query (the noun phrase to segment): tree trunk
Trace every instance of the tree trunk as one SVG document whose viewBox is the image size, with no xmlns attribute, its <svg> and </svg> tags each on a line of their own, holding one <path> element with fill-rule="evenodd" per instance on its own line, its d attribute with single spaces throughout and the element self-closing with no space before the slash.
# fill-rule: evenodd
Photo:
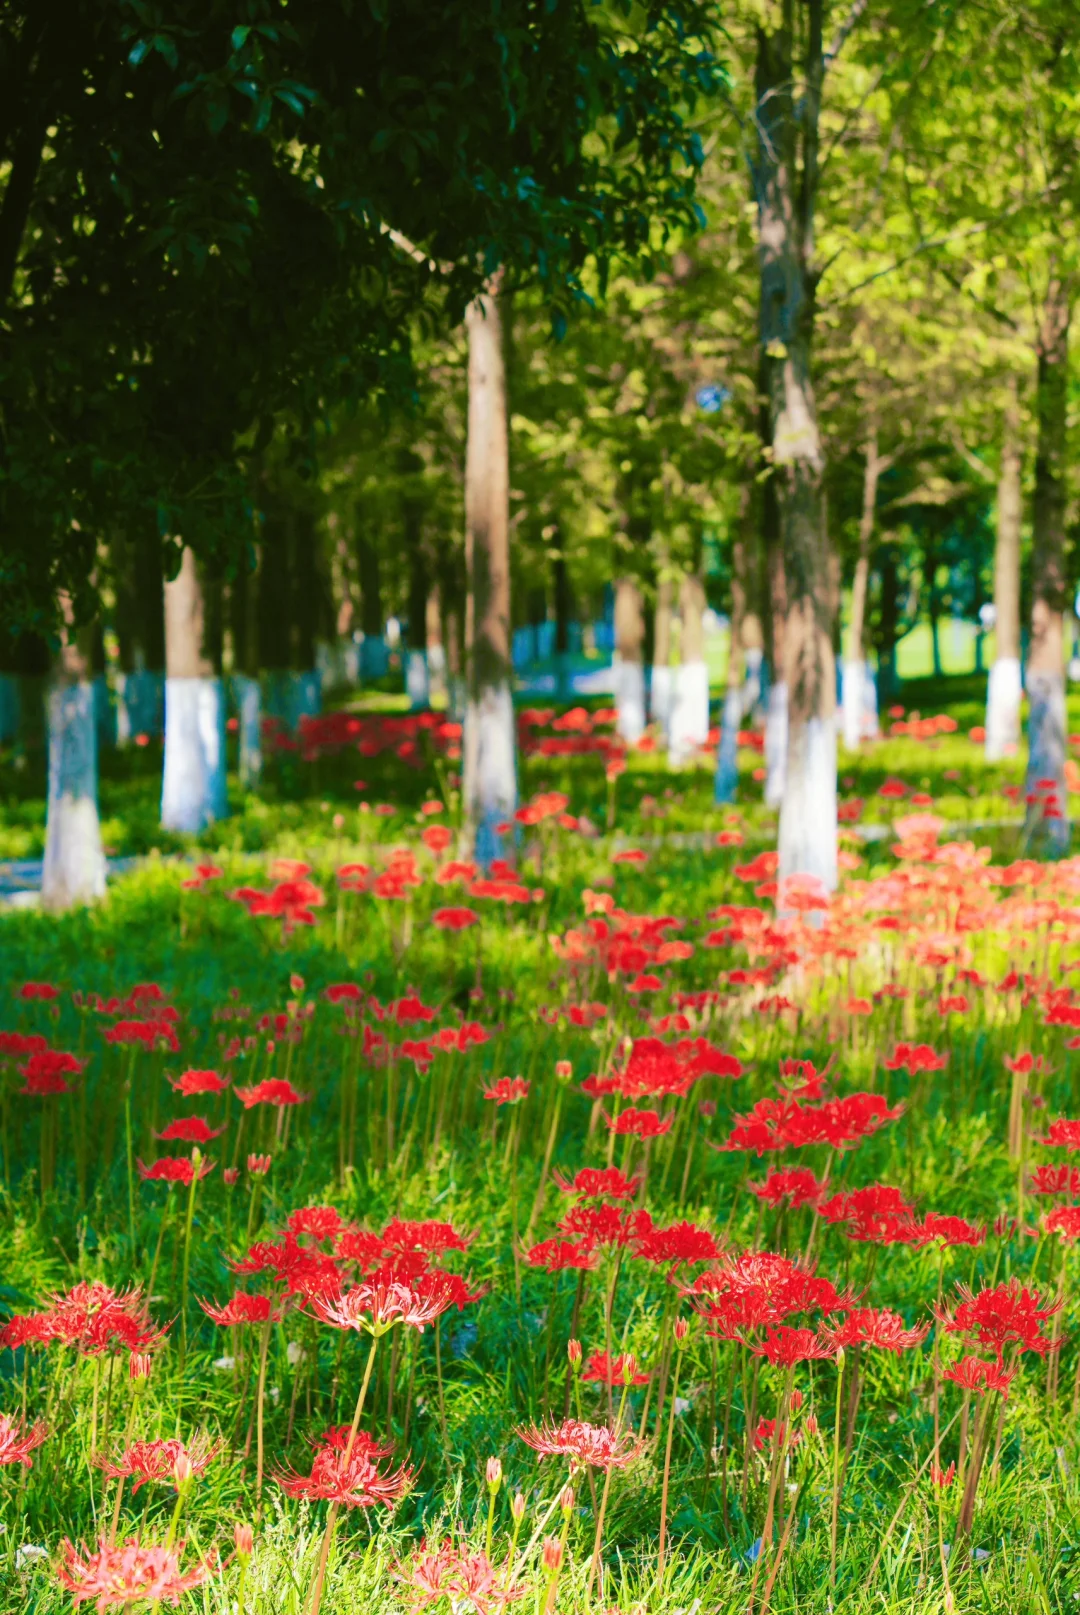
<svg viewBox="0 0 1080 1615">
<path fill-rule="evenodd" d="M 302 719 L 317 716 L 322 708 L 322 679 L 318 664 L 318 641 L 320 621 L 323 616 L 324 584 L 320 575 L 318 534 L 314 515 L 311 510 L 301 506 L 293 512 L 289 527 L 289 579 L 294 621 L 291 645 L 288 715 L 290 728 L 299 732 Z"/>
<path fill-rule="evenodd" d="M 421 507 L 410 499 L 404 508 L 404 537 L 409 566 L 408 623 L 406 647 L 405 685 L 411 710 L 425 710 L 430 706 L 431 686 L 428 659 L 428 620 L 429 574 L 428 557 L 424 542 Z"/>
<path fill-rule="evenodd" d="M 857 559 L 853 578 L 848 643 L 842 674 L 842 696 L 844 743 L 849 750 L 855 750 L 864 736 L 864 719 L 867 706 L 865 684 L 870 675 L 865 656 L 864 629 L 870 562 L 871 543 L 875 521 L 877 490 L 882 462 L 879 455 L 876 425 L 869 432 L 865 447 L 862 511 L 860 518 Z"/>
<path fill-rule="evenodd" d="M 1028 828 L 1033 838 L 1056 856 L 1068 849 L 1069 837 L 1067 790 L 1064 774 L 1067 738 L 1065 685 L 1064 615 L 1069 603 L 1065 562 L 1065 528 L 1069 329 L 1071 314 L 1071 289 L 1055 271 L 1049 282 L 1038 341 L 1037 399 L 1037 440 L 1033 510 L 1032 616 L 1026 680 L 1029 703 L 1029 756 L 1026 782 Z"/>
<path fill-rule="evenodd" d="M 364 679 L 380 678 L 386 674 L 388 661 L 384 636 L 380 557 L 376 540 L 368 529 L 366 513 L 362 509 L 357 512 L 357 531 L 356 546 L 361 602 L 361 627 L 363 635 L 361 646 L 361 672 Z"/>
<path fill-rule="evenodd" d="M 737 760 L 738 734 L 744 714 L 744 672 L 746 660 L 743 637 L 747 614 L 747 545 L 753 538 L 748 529 L 752 520 L 753 502 L 753 484 L 748 481 L 741 487 L 738 525 L 732 543 L 732 560 L 730 634 L 725 698 L 713 794 L 717 805 L 735 800 L 738 780 Z"/>
<path fill-rule="evenodd" d="M 996 761 L 1016 753 L 1020 743 L 1022 684 L 1020 653 L 1020 558 L 1022 507 L 1022 460 L 1016 379 L 1011 378 L 1004 416 L 1000 474 L 998 483 L 994 581 L 995 657 L 988 679 L 986 726 L 986 760 Z"/>
<path fill-rule="evenodd" d="M 677 765 L 700 754 L 709 736 L 709 678 L 705 657 L 704 634 L 705 588 L 700 574 L 696 571 L 685 574 L 680 582 L 679 607 L 682 628 L 680 662 L 675 671 L 675 688 L 669 740 L 672 761 Z"/>
<path fill-rule="evenodd" d="M 238 769 L 240 784 L 245 790 L 255 790 L 259 786 L 262 765 L 261 742 L 262 703 L 259 679 L 258 628 L 256 609 L 258 594 L 258 578 L 249 567 L 245 555 L 232 582 L 229 600 L 233 653 L 232 698 L 237 712 L 238 740 Z"/>
<path fill-rule="evenodd" d="M 552 565 L 552 575 L 555 617 L 555 696 L 558 701 L 567 701 L 572 694 L 572 678 L 570 664 L 570 624 L 573 602 L 566 557 L 563 547 L 563 533 L 557 534 L 558 547 L 553 554 Z"/>
<path fill-rule="evenodd" d="M 786 7 L 775 34 L 759 28 L 756 90 L 759 143 L 756 166 L 760 264 L 760 343 L 771 457 L 787 595 L 781 665 L 787 690 L 786 768 L 779 829 L 779 881 L 805 876 L 831 889 L 837 880 L 835 678 L 823 496 L 824 456 L 817 422 L 811 370 L 815 285 L 813 266 L 820 92 L 823 72 L 822 0 L 807 0 L 806 81 L 799 109 L 793 102 L 793 18 Z M 801 171 L 796 164 L 800 130 L 802 134 Z"/>
<path fill-rule="evenodd" d="M 123 746 L 141 736 L 159 737 L 163 731 L 165 658 L 163 590 L 160 545 L 155 532 L 133 540 L 121 537 L 111 540 L 116 587 L 116 626 L 120 657 L 118 680 L 117 743 Z"/>
<path fill-rule="evenodd" d="M 674 678 L 671 664 L 672 650 L 674 589 L 667 551 L 661 548 L 657 565 L 656 596 L 649 689 L 650 719 L 659 725 L 665 738 L 669 738 L 672 713 Z"/>
<path fill-rule="evenodd" d="M 497 289 L 491 288 L 471 305 L 466 316 L 469 351 L 468 376 L 468 419 L 465 480 L 466 638 L 466 706 L 463 752 L 463 795 L 468 829 L 477 859 L 486 866 L 500 853 L 500 824 L 512 820 L 517 798 L 515 729 L 511 681 L 509 527 L 509 452 L 507 404 L 500 301 Z"/>
<path fill-rule="evenodd" d="M 179 573 L 165 588 L 166 685 L 165 696 L 165 745 L 161 821 L 166 829 L 197 832 L 227 815 L 225 760 L 225 706 L 220 664 L 210 653 L 213 637 L 207 609 L 207 593 L 193 551 L 185 546 Z"/>
<path fill-rule="evenodd" d="M 764 752 L 766 771 L 764 794 L 766 805 L 777 808 L 781 805 L 785 789 L 788 739 L 788 692 L 784 659 L 787 618 L 787 596 L 784 557 L 780 542 L 768 544 L 766 555 L 771 652 L 769 660 L 771 676 L 767 693 Z"/>
<path fill-rule="evenodd" d="M 614 614 L 614 649 L 613 669 L 617 716 L 616 726 L 619 734 L 629 744 L 636 744 L 645 729 L 645 687 L 643 665 L 645 626 L 641 591 L 633 577 L 623 576 L 615 581 Z"/>
<path fill-rule="evenodd" d="M 48 743 L 48 784 L 46 838 L 42 882 L 42 906 L 56 912 L 101 897 L 105 890 L 106 868 L 98 814 L 97 727 L 90 661 L 91 629 L 76 630 L 66 628 L 54 668 L 47 701 Z M 69 602 L 61 600 L 62 612 L 70 624 Z"/>
</svg>

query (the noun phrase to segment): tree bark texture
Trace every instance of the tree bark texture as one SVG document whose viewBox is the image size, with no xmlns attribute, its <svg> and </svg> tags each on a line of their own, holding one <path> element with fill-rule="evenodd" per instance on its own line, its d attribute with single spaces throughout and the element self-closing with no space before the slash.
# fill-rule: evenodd
<svg viewBox="0 0 1080 1615">
<path fill-rule="evenodd" d="M 629 576 L 616 578 L 614 593 L 614 633 L 615 653 L 613 669 L 618 732 L 628 744 L 635 744 L 645 730 L 645 689 L 643 663 L 645 624 L 641 591 L 635 579 Z"/>
<path fill-rule="evenodd" d="M 165 584 L 166 671 L 165 712 L 165 746 L 161 815 L 164 828 L 192 832 L 200 831 L 227 814 L 225 759 L 225 705 L 220 663 L 209 654 L 206 591 L 193 551 L 185 546 L 178 576 Z"/>
<path fill-rule="evenodd" d="M 882 467 L 876 427 L 871 427 L 865 446 L 862 508 L 860 518 L 857 555 L 852 587 L 848 643 L 842 671 L 843 742 L 849 750 L 854 750 L 867 735 L 865 722 L 869 705 L 865 684 L 871 676 L 866 659 L 864 641 L 865 617 L 878 485 Z"/>
<path fill-rule="evenodd" d="M 704 642 L 704 615 L 706 604 L 704 583 L 698 572 L 688 572 L 681 578 L 678 598 L 681 627 L 680 662 L 674 672 L 674 696 L 669 731 L 669 744 L 672 761 L 679 764 L 698 754 L 709 739 L 709 681 Z"/>
<path fill-rule="evenodd" d="M 498 855 L 502 838 L 498 826 L 511 820 L 516 807 L 516 749 L 512 691 L 509 538 L 509 440 L 501 307 L 497 289 L 491 288 L 471 305 L 466 316 L 468 339 L 468 417 L 465 482 L 466 558 L 466 706 L 463 751 L 463 796 L 468 826 L 476 857 L 485 865 Z"/>
<path fill-rule="evenodd" d="M 105 892 L 106 869 L 98 811 L 97 728 L 90 662 L 90 630 L 77 631 L 69 626 L 65 631 L 53 671 L 47 699 L 48 747 L 48 783 L 46 837 L 41 898 L 44 909 L 59 911 L 100 898 Z M 67 616 L 65 601 L 60 604 Z"/>
<path fill-rule="evenodd" d="M 667 554 L 661 551 L 657 567 L 656 596 L 650 678 L 650 717 L 653 722 L 659 724 L 665 736 L 669 736 L 672 711 L 674 682 L 672 660 L 674 586 Z"/>
<path fill-rule="evenodd" d="M 1036 406 L 1037 436 L 1033 509 L 1032 616 L 1026 680 L 1029 703 L 1029 754 L 1026 784 L 1028 831 L 1032 839 L 1054 855 L 1066 851 L 1069 840 L 1067 791 L 1064 773 L 1067 739 L 1064 624 L 1068 593 L 1065 559 L 1065 526 L 1069 331 L 1071 312 L 1071 288 L 1059 274 L 1051 273 L 1039 332 Z"/>
<path fill-rule="evenodd" d="M 787 754 L 779 833 L 779 879 L 808 878 L 831 890 L 837 880 L 835 685 L 829 574 L 823 503 L 824 454 L 818 427 L 811 371 L 816 279 L 814 268 L 814 214 L 818 181 L 818 124 L 823 71 L 822 0 L 807 0 L 805 7 L 805 83 L 796 106 L 794 80 L 794 16 L 786 4 L 773 31 L 759 26 L 756 85 L 757 152 L 754 167 L 760 254 L 760 334 L 762 377 L 787 597 L 781 665 L 787 690 Z"/>
<path fill-rule="evenodd" d="M 738 780 L 737 760 L 738 734 L 744 715 L 744 681 L 746 662 L 743 639 L 747 616 L 747 563 L 748 545 L 753 543 L 753 534 L 748 529 L 752 520 L 753 500 L 753 484 L 748 480 L 741 489 L 738 525 L 732 542 L 732 562 L 729 648 L 725 696 L 714 786 L 714 799 L 719 804 L 735 800 Z"/>
<path fill-rule="evenodd" d="M 986 727 L 986 760 L 995 761 L 1014 754 L 1019 748 L 1021 723 L 1022 674 L 1020 656 L 1020 555 L 1022 512 L 1022 463 L 1016 378 L 1012 380 L 1003 420 L 1000 474 L 998 482 L 994 580 L 995 656 L 988 679 Z"/>
</svg>

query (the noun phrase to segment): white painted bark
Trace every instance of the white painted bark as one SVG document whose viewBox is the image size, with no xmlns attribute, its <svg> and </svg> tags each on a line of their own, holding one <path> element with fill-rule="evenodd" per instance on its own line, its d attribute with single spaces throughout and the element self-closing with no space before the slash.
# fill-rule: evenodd
<svg viewBox="0 0 1080 1615">
<path fill-rule="evenodd" d="M 511 820 L 517 804 L 516 737 L 511 687 L 509 520 L 509 441 L 501 308 L 496 286 L 472 303 L 466 316 L 469 349 L 467 437 L 465 479 L 466 557 L 466 689 L 463 748 L 463 802 L 475 857 L 485 866 L 499 855 L 502 841 L 498 826 Z"/>
<path fill-rule="evenodd" d="M 239 751 L 238 769 L 241 786 L 249 790 L 255 790 L 260 782 L 262 765 L 261 738 L 262 707 L 261 688 L 258 679 L 244 674 L 234 674 L 232 682 L 234 702 L 237 710 Z"/>
<path fill-rule="evenodd" d="M 164 828 L 195 833 L 226 815 L 225 695 L 222 679 L 204 651 L 204 598 L 193 551 L 185 548 L 178 577 L 165 585 L 166 654 L 165 737 L 161 819 Z"/>
<path fill-rule="evenodd" d="M 613 681 L 617 716 L 616 723 L 617 732 L 629 744 L 635 744 L 644 731 L 646 723 L 646 693 L 643 663 L 644 621 L 640 589 L 632 578 L 620 577 L 615 581 Z"/>
<path fill-rule="evenodd" d="M 729 686 L 725 697 L 714 787 L 714 799 L 719 804 L 735 801 L 738 781 L 737 756 L 738 734 L 743 719 L 743 695 L 740 689 Z"/>
<path fill-rule="evenodd" d="M 795 875 L 819 880 L 829 892 L 835 888 L 838 876 L 836 827 L 837 793 L 836 727 L 831 718 L 810 718 L 789 735 L 786 780 L 779 830 L 779 873 L 781 881 Z"/>
<path fill-rule="evenodd" d="M 673 706 L 675 682 L 675 669 L 666 664 L 654 663 L 651 669 L 649 692 L 649 705 L 651 721 L 660 727 L 665 738 L 670 742 L 670 729 Z"/>
<path fill-rule="evenodd" d="M 1021 709 L 1023 686 L 1021 663 L 1018 656 L 1008 657 L 996 656 L 988 675 L 986 722 L 986 756 L 988 761 L 996 761 L 1016 754 L 1019 749 L 1021 734 Z"/>
<path fill-rule="evenodd" d="M 669 748 L 672 762 L 678 765 L 697 755 L 708 740 L 709 728 L 709 677 L 707 664 L 701 659 L 682 663 L 675 671 L 675 686 L 669 735 Z"/>
<path fill-rule="evenodd" d="M 429 675 L 428 656 L 425 651 L 414 649 L 407 651 L 405 673 L 405 686 L 410 705 L 412 711 L 426 710 L 430 705 L 431 683 Z"/>
<path fill-rule="evenodd" d="M 784 798 L 786 786 L 789 739 L 788 686 L 783 680 L 771 684 L 768 690 L 764 748 L 766 774 L 764 797 L 766 805 L 776 808 L 780 806 Z"/>
<path fill-rule="evenodd" d="M 64 651 L 47 700 L 48 746 L 48 785 L 46 841 L 42 881 L 42 906 L 54 912 L 96 900 L 105 893 L 106 869 L 97 804 L 97 726 L 93 685 L 86 677 L 84 659 L 67 655 Z"/>
<path fill-rule="evenodd" d="M 856 750 L 866 735 L 865 726 L 867 703 L 867 685 L 870 675 L 869 669 L 864 661 L 845 660 L 841 672 L 842 725 L 844 744 L 849 751 Z"/>
</svg>

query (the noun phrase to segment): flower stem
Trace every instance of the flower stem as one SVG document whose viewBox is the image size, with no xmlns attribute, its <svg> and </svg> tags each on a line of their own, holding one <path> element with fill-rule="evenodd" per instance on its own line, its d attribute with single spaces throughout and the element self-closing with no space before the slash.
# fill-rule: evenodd
<svg viewBox="0 0 1080 1615">
<path fill-rule="evenodd" d="M 663 1471 L 657 1574 L 658 1583 L 662 1580 L 664 1568 L 668 1503 L 673 1434 L 682 1350 L 682 1342 L 677 1340 L 675 1363 L 670 1402 Z"/>
<path fill-rule="evenodd" d="M 329 1556 L 335 1530 L 338 1507 L 337 1503 L 331 1503 L 328 1510 L 327 1519 L 314 1578 L 310 1608 L 310 1615 L 319 1615 Z M 379 1336 L 373 1333 L 363 1378 L 344 1455 L 344 1464 L 347 1465 L 353 1449 L 371 1377 Z"/>
</svg>

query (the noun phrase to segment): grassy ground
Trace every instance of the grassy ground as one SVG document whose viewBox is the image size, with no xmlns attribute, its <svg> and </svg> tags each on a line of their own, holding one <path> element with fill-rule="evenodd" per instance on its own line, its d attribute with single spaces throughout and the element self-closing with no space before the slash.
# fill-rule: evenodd
<svg viewBox="0 0 1080 1615">
<path fill-rule="evenodd" d="M 361 1424 L 416 1473 L 398 1507 L 349 1510 L 335 1535 L 323 1610 L 401 1610 L 424 1601 L 409 1579 L 419 1546 L 452 1532 L 476 1573 L 428 1602 L 440 1612 L 500 1609 L 508 1584 L 526 1608 L 651 1610 L 1067 1610 L 1078 1597 L 1075 1254 L 1043 1221 L 1061 1198 L 1031 1196 L 1031 1170 L 1070 1157 L 1038 1143 L 1051 1119 L 1076 1110 L 1071 1028 L 1073 866 L 999 873 L 1018 848 L 1013 831 L 990 833 L 997 874 L 975 853 L 894 855 L 890 838 L 856 850 L 828 923 L 774 926 L 767 871 L 739 873 L 773 833 L 747 747 L 739 805 L 716 810 L 707 771 L 669 774 L 658 757 L 637 756 L 614 790 L 615 842 L 606 836 L 609 790 L 597 758 L 525 763 L 525 793 L 561 788 L 598 833 L 547 824 L 522 836 L 519 866 L 533 900 L 516 905 L 436 882 L 421 831 L 454 816 L 419 812 L 438 780 L 388 757 L 280 764 L 265 794 L 203 840 L 223 874 L 184 890 L 190 867 L 159 858 L 117 883 L 101 908 L 56 920 L 24 911 L 0 920 L 0 1030 L 39 1034 L 88 1063 L 70 1092 L 42 1099 L 22 1094 L 24 1056 L 0 1056 L 2 1308 L 24 1316 L 81 1280 L 144 1286 L 153 1318 L 168 1330 L 146 1381 L 130 1381 L 126 1349 L 96 1354 L 58 1343 L 0 1351 L 0 1412 L 49 1426 L 30 1468 L 1 1467 L 0 1608 L 49 1614 L 72 1606 L 57 1574 L 61 1540 L 108 1536 L 117 1491 L 96 1462 L 133 1440 L 206 1435 L 220 1446 L 171 1530 L 189 1565 L 210 1565 L 186 1609 L 306 1613 L 328 1505 L 291 1499 L 274 1477 L 285 1465 L 307 1473 L 320 1431 L 353 1415 L 368 1338 L 321 1323 L 296 1295 L 270 1330 L 217 1328 L 196 1300 L 277 1291 L 264 1273 L 238 1279 L 230 1265 L 304 1206 L 332 1206 L 348 1224 L 383 1232 L 392 1218 L 446 1221 L 472 1238 L 466 1251 L 432 1257 L 485 1292 L 421 1332 L 398 1326 L 379 1343 Z M 1016 1277 L 1065 1303 L 1036 1333 L 1063 1342 L 1049 1355 L 1003 1346 L 1010 1393 L 966 1394 L 945 1375 L 963 1354 L 992 1363 L 992 1345 L 937 1328 L 899 1354 L 864 1346 L 783 1368 L 762 1357 L 761 1283 L 743 1295 L 734 1333 L 710 1335 L 707 1301 L 681 1292 L 719 1264 L 652 1262 L 591 1232 L 587 1276 L 530 1265 L 526 1250 L 556 1234 L 574 1199 L 555 1180 L 611 1163 L 642 1180 L 633 1198 L 663 1228 L 689 1219 L 730 1251 L 766 1250 L 806 1259 L 843 1294 L 933 1327 L 933 1307 Z M 842 764 L 867 821 L 906 811 L 876 791 L 889 776 L 926 791 L 946 818 L 1018 814 L 1000 788 L 1020 778 L 1018 761 L 989 772 L 966 731 L 980 714 L 975 684 L 949 692 L 958 731 L 935 740 L 889 739 Z M 828 1070 L 824 1095 L 880 1094 L 901 1111 L 855 1145 L 790 1144 L 763 1157 L 718 1149 L 742 1114 L 800 1080 L 778 1063 L 795 1055 Z M 750 1186 L 784 1167 L 809 1168 L 836 1193 L 880 1183 L 899 1191 L 908 1229 L 932 1212 L 968 1218 L 976 1243 L 889 1243 L 785 1202 L 770 1206 Z M 737 1058 L 744 1075 L 704 1075 L 683 1096 L 590 1097 L 581 1081 L 622 1068 L 627 1040 L 680 1029 Z M 603 1470 L 577 1471 L 568 1514 L 556 1507 L 568 1463 L 537 1458 L 516 1431 L 566 1409 L 641 1437 L 641 1453 L 605 1487 Z M 154 757 L 151 750 L 112 759 L 102 792 L 118 850 L 177 850 L 153 829 Z M 303 856 L 325 901 L 292 930 L 228 897 L 238 885 L 271 889 L 275 856 Z M 130 1159 L 190 1158 L 191 1143 L 158 1139 L 168 1122 L 195 1113 L 225 1131 L 202 1147 L 216 1165 L 194 1191 L 140 1178 Z M 270 1077 L 294 1083 L 302 1104 L 244 1110 L 232 1091 L 184 1100 L 166 1079 L 214 1067 L 240 1088 Z M 168 1482 L 130 1491 L 121 1494 L 118 1537 L 165 1544 L 178 1497 Z M 337 890 L 335 868 L 360 861 L 379 872 L 403 846 L 414 854 L 421 882 L 400 899 Z M 152 998 L 94 1007 L 150 981 L 176 1010 L 175 1049 L 129 1049 L 108 1029 L 158 1013 Z M 680 930 L 612 922 L 645 956 L 597 957 L 585 920 L 609 894 L 619 914 L 677 918 Z M 631 1351 L 650 1380 L 627 1389 L 567 1376 L 571 1335 L 591 1354 Z M 486 1038 L 418 1064 L 401 1046 L 469 1022 Z M 633 1104 L 673 1122 L 651 1145 L 604 1124 Z M 938 1073 L 884 1067 L 898 1042 L 926 1042 L 948 1060 Z M 492 1508 L 490 1586 L 474 1562 L 488 1541 L 487 1459 L 505 1471 Z M 531 1085 L 520 1107 L 495 1107 L 483 1090 L 518 1075 Z M 471 906 L 482 923 L 456 934 L 432 919 L 446 905 Z M 264 1484 L 258 1496 L 258 1366 L 265 1337 Z M 377 1011 L 414 991 L 435 1013 L 431 1022 Z M 566 1562 L 554 1591 L 541 1545 L 563 1535 Z M 254 1526 L 253 1556 L 244 1574 L 232 1541 L 237 1522 Z M 357 771 L 395 814 L 359 811 Z M 1045 1061 L 1022 1085 L 1004 1064 L 1023 1050 Z M 365 996 L 353 1018 L 325 992 L 350 982 Z M 817 1330 L 835 1311 L 790 1309 L 786 1323 Z M 971 1529 L 960 1529 L 964 1480 L 978 1472 Z M 21 998 L 25 981 L 55 983 L 56 999 Z M 593 1026 L 572 1024 L 570 1006 L 604 1005 Z M 512 1495 L 526 1506 L 511 1569 Z M 602 1512 L 601 1587 L 589 1570 Z M 273 1158 L 265 1178 L 247 1170 L 253 1150 Z M 739 829 L 743 845 L 716 846 L 715 831 Z M 627 846 L 646 850 L 643 863 L 612 861 Z M 906 691 L 911 705 L 931 712 L 929 691 Z M 962 1474 L 935 1487 L 930 1465 Z M 386 1064 L 370 1036 L 398 1051 Z"/>
</svg>

